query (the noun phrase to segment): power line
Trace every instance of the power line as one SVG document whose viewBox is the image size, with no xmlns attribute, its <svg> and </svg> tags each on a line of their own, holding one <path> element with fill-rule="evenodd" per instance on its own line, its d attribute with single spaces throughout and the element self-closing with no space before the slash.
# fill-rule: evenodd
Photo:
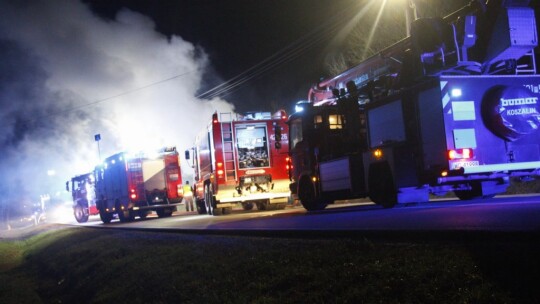
<svg viewBox="0 0 540 304">
<path fill-rule="evenodd" d="M 198 98 L 206 98 L 210 99 L 219 96 L 225 96 L 238 89 L 238 87 L 248 81 L 257 77 L 263 73 L 272 70 L 285 63 L 292 61 L 313 46 L 327 39 L 338 30 L 341 24 L 345 21 L 339 18 L 345 13 L 351 11 L 350 8 L 345 8 L 332 16 L 308 33 L 262 61 L 236 76 L 221 84 L 211 89 L 196 96 Z"/>
</svg>

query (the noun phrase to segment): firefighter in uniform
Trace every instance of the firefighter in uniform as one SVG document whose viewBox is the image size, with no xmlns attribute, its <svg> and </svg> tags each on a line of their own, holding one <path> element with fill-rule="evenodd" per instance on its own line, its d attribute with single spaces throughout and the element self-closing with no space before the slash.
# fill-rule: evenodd
<svg viewBox="0 0 540 304">
<path fill-rule="evenodd" d="M 185 201 L 186 210 L 187 212 L 194 211 L 193 196 L 193 194 L 191 186 L 189 185 L 189 181 L 186 181 L 185 185 L 183 187 L 184 203 Z"/>
</svg>

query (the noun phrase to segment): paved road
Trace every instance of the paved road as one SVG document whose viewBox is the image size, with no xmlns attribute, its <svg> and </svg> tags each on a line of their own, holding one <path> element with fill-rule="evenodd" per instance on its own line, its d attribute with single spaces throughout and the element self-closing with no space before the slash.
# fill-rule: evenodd
<svg viewBox="0 0 540 304">
<path fill-rule="evenodd" d="M 459 201 L 455 200 L 442 200 L 426 203 L 401 206 L 391 209 L 384 209 L 370 203 L 337 204 L 319 212 L 308 212 L 301 207 L 289 208 L 278 211 L 253 211 L 234 210 L 231 215 L 217 217 L 192 213 L 178 212 L 171 217 L 161 219 L 151 216 L 145 220 L 136 220 L 130 223 L 121 223 L 116 220 L 107 225 L 102 224 L 97 217 L 92 219 L 84 225 L 97 226 L 158 229 L 211 230 L 306 231 L 328 230 L 335 231 L 443 231 L 450 232 L 454 231 L 521 232 L 540 232 L 540 196 L 534 196 L 499 197 L 488 200 Z"/>
</svg>

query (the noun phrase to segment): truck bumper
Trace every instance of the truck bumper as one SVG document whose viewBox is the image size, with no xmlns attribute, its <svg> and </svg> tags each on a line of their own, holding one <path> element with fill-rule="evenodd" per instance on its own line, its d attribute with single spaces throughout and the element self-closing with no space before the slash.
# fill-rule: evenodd
<svg viewBox="0 0 540 304">
<path fill-rule="evenodd" d="M 229 204 L 232 206 L 236 204 L 236 203 L 240 203 L 254 201 L 269 200 L 271 204 L 276 203 L 287 203 L 290 196 L 290 192 L 281 192 L 279 193 L 262 193 L 252 194 L 244 196 L 233 197 L 227 198 L 221 198 L 218 203 L 220 206 L 224 206 L 224 204 Z"/>
</svg>

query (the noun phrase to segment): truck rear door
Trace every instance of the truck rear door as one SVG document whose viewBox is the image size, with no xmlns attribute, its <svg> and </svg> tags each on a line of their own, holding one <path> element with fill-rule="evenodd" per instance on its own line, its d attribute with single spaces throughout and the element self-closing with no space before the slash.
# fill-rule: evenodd
<svg viewBox="0 0 540 304">
<path fill-rule="evenodd" d="M 449 169 L 464 169 L 465 174 L 530 169 L 540 167 L 540 105 L 538 101 L 540 97 L 540 77 L 536 76 L 449 76 L 441 77 L 440 86 L 445 131 L 448 150 L 456 150 L 455 159 L 449 159 Z M 465 150 L 470 158 L 464 158 Z"/>
</svg>

